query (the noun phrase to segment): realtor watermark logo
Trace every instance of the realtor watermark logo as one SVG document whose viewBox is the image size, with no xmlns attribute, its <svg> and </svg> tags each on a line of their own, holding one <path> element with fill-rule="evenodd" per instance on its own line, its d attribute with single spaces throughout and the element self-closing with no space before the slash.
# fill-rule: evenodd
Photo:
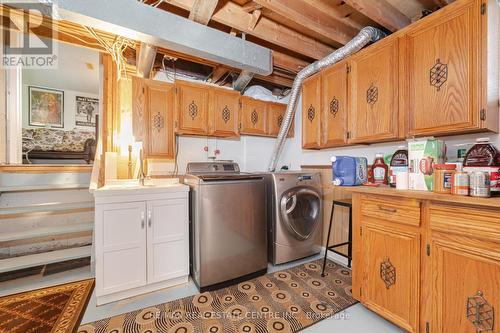
<svg viewBox="0 0 500 333">
<path fill-rule="evenodd" d="M 46 2 L 42 3 L 35 0 L 14 1 L 4 0 L 0 0 L 1 7 L 0 24 L 0 29 L 1 44 L 0 42 L 1 60 L 0 67 L 5 68 L 13 68 L 20 67 L 30 69 L 57 69 L 58 64 L 57 43 L 54 43 L 53 39 L 56 33 L 55 26 L 52 19 L 54 15 L 54 4 L 50 2 Z"/>
</svg>

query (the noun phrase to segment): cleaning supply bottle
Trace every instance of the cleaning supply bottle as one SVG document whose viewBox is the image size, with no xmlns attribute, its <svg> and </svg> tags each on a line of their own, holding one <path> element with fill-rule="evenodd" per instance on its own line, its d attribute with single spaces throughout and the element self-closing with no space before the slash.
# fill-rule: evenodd
<svg viewBox="0 0 500 333">
<path fill-rule="evenodd" d="M 408 151 L 405 146 L 399 146 L 397 151 L 393 155 L 390 162 L 389 173 L 389 183 L 391 187 L 396 187 L 396 174 L 400 172 L 408 172 Z"/>
<path fill-rule="evenodd" d="M 364 157 L 338 156 L 331 156 L 332 168 L 332 173 L 333 184 L 339 186 L 354 186 L 361 185 L 367 181 L 367 159 Z"/>
<path fill-rule="evenodd" d="M 388 183 L 388 167 L 384 160 L 384 155 L 380 153 L 379 153 L 375 155 L 375 160 L 372 166 L 374 181 L 375 184 L 383 184 L 387 185 Z"/>
</svg>

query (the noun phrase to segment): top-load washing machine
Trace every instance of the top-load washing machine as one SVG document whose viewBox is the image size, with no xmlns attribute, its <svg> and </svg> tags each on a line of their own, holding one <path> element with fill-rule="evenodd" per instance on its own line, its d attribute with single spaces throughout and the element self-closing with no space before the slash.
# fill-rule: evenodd
<svg viewBox="0 0 500 333">
<path fill-rule="evenodd" d="M 313 255 L 319 253 L 321 249 L 322 223 L 322 194 L 320 174 L 316 172 L 290 171 L 285 171 L 267 174 L 268 205 L 268 229 L 269 261 L 273 264 L 280 264 Z"/>
</svg>

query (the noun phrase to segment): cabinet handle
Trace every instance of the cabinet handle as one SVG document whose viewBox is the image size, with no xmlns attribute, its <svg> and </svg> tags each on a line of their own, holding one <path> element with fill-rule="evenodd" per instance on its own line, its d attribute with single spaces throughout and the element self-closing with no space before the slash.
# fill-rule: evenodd
<svg viewBox="0 0 500 333">
<path fill-rule="evenodd" d="M 381 206 L 378 206 L 379 210 L 391 213 L 396 213 L 397 211 L 397 209 L 395 208 L 389 208 Z"/>
<path fill-rule="evenodd" d="M 385 284 L 386 285 L 386 289 L 388 289 L 393 285 L 396 283 L 396 269 L 395 267 L 391 262 L 389 257 L 387 257 L 381 262 L 380 267 L 380 276 L 382 280 Z"/>
<path fill-rule="evenodd" d="M 141 211 L 141 228 L 144 229 L 145 225 L 145 215 L 144 211 Z"/>
<path fill-rule="evenodd" d="M 149 209 L 148 214 L 148 226 L 151 227 L 152 225 L 152 213 Z"/>
<path fill-rule="evenodd" d="M 468 297 L 466 305 L 466 318 L 473 324 L 476 329 L 476 332 L 487 332 L 493 330 L 494 322 L 494 309 L 486 300 L 483 296 L 483 291 L 478 291 L 473 297 Z"/>
</svg>

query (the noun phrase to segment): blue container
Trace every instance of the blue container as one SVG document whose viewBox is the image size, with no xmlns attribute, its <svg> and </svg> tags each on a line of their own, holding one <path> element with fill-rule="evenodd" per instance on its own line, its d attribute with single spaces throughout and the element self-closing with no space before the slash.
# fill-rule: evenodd
<svg viewBox="0 0 500 333">
<path fill-rule="evenodd" d="M 339 156 L 332 156 L 331 160 L 332 164 L 332 170 L 333 174 L 332 177 L 334 185 L 345 186 L 354 186 L 361 185 L 367 182 L 368 173 L 367 172 L 368 165 L 367 158 L 363 157 Z"/>
</svg>

